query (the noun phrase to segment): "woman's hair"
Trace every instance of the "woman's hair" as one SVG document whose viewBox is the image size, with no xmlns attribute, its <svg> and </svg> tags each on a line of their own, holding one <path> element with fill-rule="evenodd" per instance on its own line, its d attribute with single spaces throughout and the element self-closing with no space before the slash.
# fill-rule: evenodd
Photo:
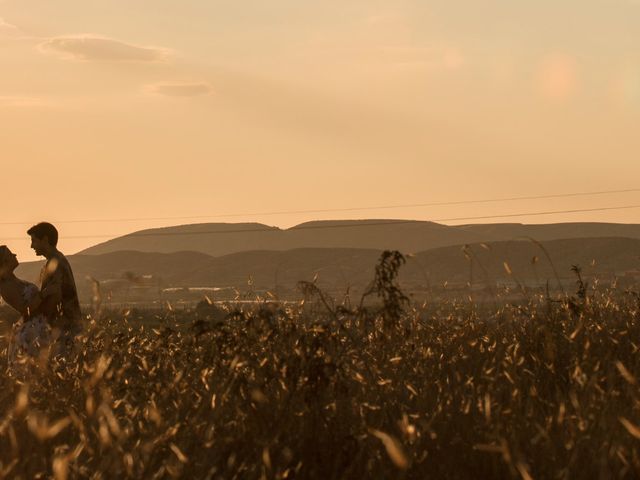
<svg viewBox="0 0 640 480">
<path fill-rule="evenodd" d="M 5 245 L 0 245 L 0 267 L 3 266 L 6 259 L 7 254 L 11 252 L 10 251 L 9 248 Z"/>
</svg>

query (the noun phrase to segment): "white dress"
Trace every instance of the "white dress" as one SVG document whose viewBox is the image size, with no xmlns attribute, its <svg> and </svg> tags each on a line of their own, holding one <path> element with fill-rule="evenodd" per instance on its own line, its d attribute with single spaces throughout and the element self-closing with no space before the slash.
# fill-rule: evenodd
<svg viewBox="0 0 640 480">
<path fill-rule="evenodd" d="M 25 356 L 34 357 L 38 357 L 43 348 L 47 348 L 51 341 L 51 331 L 46 317 L 41 314 L 32 316 L 28 321 L 22 318 L 13 325 L 12 332 L 8 348 L 8 364 L 10 368 L 15 366 L 20 362 L 20 358 Z M 38 292 L 38 288 L 33 284 L 25 282 L 23 292 L 23 296 L 25 303 L 29 303 Z"/>
</svg>

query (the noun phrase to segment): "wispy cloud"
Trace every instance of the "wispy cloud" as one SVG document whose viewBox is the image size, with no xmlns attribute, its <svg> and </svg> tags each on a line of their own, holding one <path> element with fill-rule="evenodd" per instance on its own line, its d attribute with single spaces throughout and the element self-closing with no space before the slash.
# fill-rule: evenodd
<svg viewBox="0 0 640 480">
<path fill-rule="evenodd" d="M 314 60 L 339 64 L 354 71 L 362 70 L 365 74 L 370 74 L 372 68 L 382 72 L 396 73 L 406 71 L 412 75 L 421 71 L 448 70 L 459 70 L 467 64 L 466 54 L 453 43 L 433 40 L 427 41 L 419 33 L 407 13 L 401 11 L 381 12 L 360 18 L 344 27 L 320 30 L 310 37 L 306 51 L 315 54 Z"/>
<path fill-rule="evenodd" d="M 26 96 L 0 96 L 0 108 L 29 108 L 44 107 L 51 106 L 51 102 L 42 98 Z"/>
<path fill-rule="evenodd" d="M 40 51 L 58 55 L 66 59 L 86 61 L 144 62 L 163 62 L 171 52 L 164 48 L 134 45 L 107 37 L 90 34 L 60 36 L 47 39 L 39 45 Z"/>
<path fill-rule="evenodd" d="M 209 95 L 214 91 L 210 84 L 202 82 L 162 82 L 145 86 L 145 91 L 152 94 L 174 97 L 191 97 Z"/>
<path fill-rule="evenodd" d="M 0 35 L 15 35 L 20 33 L 20 31 L 18 27 L 6 21 L 4 18 L 0 17 Z"/>
</svg>

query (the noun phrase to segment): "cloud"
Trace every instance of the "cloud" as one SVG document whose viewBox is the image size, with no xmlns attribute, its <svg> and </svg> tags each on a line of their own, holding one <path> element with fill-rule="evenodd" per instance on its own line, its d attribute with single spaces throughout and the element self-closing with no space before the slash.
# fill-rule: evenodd
<svg viewBox="0 0 640 480">
<path fill-rule="evenodd" d="M 178 82 L 164 82 L 145 86 L 145 90 L 149 93 L 166 96 L 175 97 L 191 97 L 209 95 L 214 91 L 210 84 L 202 82 L 186 82 L 182 83 Z"/>
<path fill-rule="evenodd" d="M 50 102 L 44 100 L 40 98 L 35 97 L 21 96 L 0 96 L 0 108 L 25 108 L 42 107 L 51 106 Z"/>
<path fill-rule="evenodd" d="M 0 19 L 0 36 L 3 35 L 15 35 L 20 33 L 20 31 L 18 27 L 5 21 L 1 16 Z"/>
<path fill-rule="evenodd" d="M 320 31 L 311 37 L 306 49 L 308 57 L 321 62 L 325 61 L 370 75 L 371 69 L 390 73 L 405 72 L 411 75 L 421 72 L 442 70 L 453 71 L 462 69 L 467 63 L 466 53 L 455 45 L 434 40 L 426 41 L 422 38 L 421 32 L 415 28 L 413 20 L 404 12 L 392 11 L 375 14 L 360 18 L 344 27 Z"/>
<path fill-rule="evenodd" d="M 89 34 L 84 35 L 61 36 L 48 39 L 40 44 L 39 48 L 42 52 L 56 54 L 66 59 L 89 61 L 143 62 L 163 62 L 169 54 L 169 50 L 155 47 L 144 47 L 130 44 L 106 37 Z"/>
</svg>

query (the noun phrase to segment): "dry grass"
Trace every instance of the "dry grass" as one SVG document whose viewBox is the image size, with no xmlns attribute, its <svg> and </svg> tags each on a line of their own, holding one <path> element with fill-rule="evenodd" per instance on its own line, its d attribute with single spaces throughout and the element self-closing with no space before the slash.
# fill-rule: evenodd
<svg viewBox="0 0 640 480">
<path fill-rule="evenodd" d="M 272 303 L 243 311 L 229 309 L 224 321 L 208 319 L 205 313 L 169 311 L 152 319 L 153 314 L 108 315 L 99 322 L 91 321 L 79 350 L 78 360 L 67 365 L 50 361 L 47 368 L 33 366 L 27 384 L 13 377 L 0 376 L 0 478 L 355 478 L 564 478 L 568 479 L 629 478 L 640 476 L 639 341 L 638 303 L 633 297 L 607 292 L 552 303 L 537 296 L 518 306 L 485 307 L 454 301 L 412 309 L 397 296 L 395 310 L 335 307 L 328 299 L 285 307 Z"/>
</svg>

